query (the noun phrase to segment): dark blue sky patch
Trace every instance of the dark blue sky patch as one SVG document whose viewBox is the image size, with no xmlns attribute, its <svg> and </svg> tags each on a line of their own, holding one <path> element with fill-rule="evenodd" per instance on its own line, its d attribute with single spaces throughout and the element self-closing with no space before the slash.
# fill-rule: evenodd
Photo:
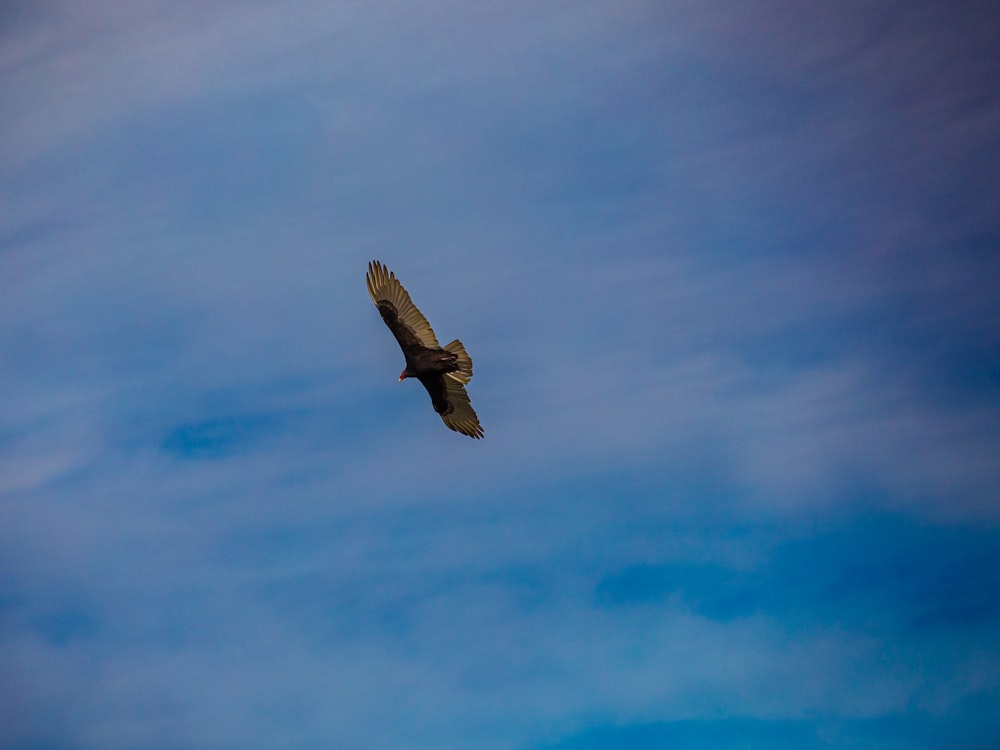
<svg viewBox="0 0 1000 750">
<path fill-rule="evenodd" d="M 706 615 L 727 619 L 753 610 L 755 598 L 753 591 L 745 587 L 736 572 L 719 566 L 696 564 L 676 564 L 672 565 L 633 565 L 608 575 L 597 584 L 595 595 L 598 603 L 606 607 L 662 603 L 673 597 L 699 610 L 705 610 Z"/>
<path fill-rule="evenodd" d="M 905 625 L 912 628 L 978 622 L 1000 622 L 1000 530 L 985 528 L 931 526 L 893 514 L 883 514 L 853 521 L 849 525 L 785 545 L 776 551 L 771 567 L 763 571 L 769 593 L 768 609 L 786 614 L 811 611 L 822 619 L 858 625 L 867 622 L 882 627 Z"/>
<path fill-rule="evenodd" d="M 609 607 L 613 606 L 662 602 L 679 589 L 677 571 L 669 567 L 649 565 L 637 565 L 628 567 L 605 576 L 597 585 L 595 594 L 597 602 L 603 606 Z"/>
<path fill-rule="evenodd" d="M 819 736 L 818 728 L 814 722 L 786 720 L 722 719 L 718 720 L 666 722 L 600 726 L 589 729 L 553 745 L 544 746 L 543 750 L 606 750 L 612 748 L 628 748 L 632 750 L 679 750 L 685 748 L 702 750 L 739 748 L 743 750 L 758 750 L 777 748 L 795 748 L 799 750 L 828 749 L 831 745 Z"/>
<path fill-rule="evenodd" d="M 55 646 L 64 646 L 72 642 L 80 640 L 88 640 L 96 636 L 99 631 L 99 624 L 97 619 L 89 613 L 81 609 L 64 609 L 43 614 L 34 618 L 32 623 L 35 629 L 47 640 Z"/>
<path fill-rule="evenodd" d="M 245 452 L 281 431 L 282 421 L 276 417 L 265 415 L 243 415 L 231 417 L 211 419 L 183 424 L 171 430 L 163 440 L 162 447 L 165 452 L 184 459 L 213 459 L 224 458 L 235 453 Z"/>
<path fill-rule="evenodd" d="M 959 527 L 930 527 L 893 515 L 879 515 L 801 539 L 777 545 L 768 560 L 751 569 L 737 570 L 718 565 L 685 563 L 632 565 L 607 573 L 595 586 L 595 602 L 602 607 L 660 605 L 672 600 L 710 619 L 726 621 L 758 612 L 798 623 L 814 622 L 875 630 L 903 627 L 916 631 L 1000 623 L 1000 532 Z"/>
<path fill-rule="evenodd" d="M 743 750 L 828 750 L 842 748 L 929 750 L 946 747 L 959 747 L 981 750 L 994 749 L 1000 741 L 1000 719 L 978 711 L 990 704 L 982 699 L 993 697 L 978 695 L 964 701 L 949 715 L 929 715 L 910 712 L 874 718 L 852 718 L 818 716 L 807 719 L 776 719 L 730 718 L 595 726 L 555 743 L 538 746 L 538 750 L 609 750 L 614 747 L 638 750 L 729 750 L 736 748 Z"/>
</svg>

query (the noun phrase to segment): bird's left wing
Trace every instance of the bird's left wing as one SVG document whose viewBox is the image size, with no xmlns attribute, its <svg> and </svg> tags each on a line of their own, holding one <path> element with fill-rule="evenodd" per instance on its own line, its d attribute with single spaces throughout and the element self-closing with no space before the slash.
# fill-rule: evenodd
<svg viewBox="0 0 1000 750">
<path fill-rule="evenodd" d="M 484 432 L 477 415 L 471 404 L 466 388 L 460 383 L 445 375 L 442 379 L 448 408 L 439 414 L 445 424 L 451 429 L 477 439 L 484 437 Z"/>
</svg>

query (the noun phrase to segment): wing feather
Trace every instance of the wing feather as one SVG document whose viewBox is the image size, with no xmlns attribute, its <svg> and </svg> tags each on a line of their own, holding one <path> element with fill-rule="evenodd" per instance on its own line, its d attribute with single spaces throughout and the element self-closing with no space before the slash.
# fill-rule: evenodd
<svg viewBox="0 0 1000 750">
<path fill-rule="evenodd" d="M 443 422 L 451 429 L 477 439 L 484 437 L 484 432 L 465 388 L 462 384 L 448 377 L 442 378 L 449 410 L 441 415 Z"/>
<path fill-rule="evenodd" d="M 414 338 L 425 347 L 436 348 L 440 346 L 430 325 L 424 316 L 413 303 L 409 295 L 392 272 L 378 261 L 370 261 L 366 279 L 368 291 L 383 317 L 401 345 L 405 347 Z M 400 331 L 399 327 L 407 328 L 410 335 L 406 335 L 407 331 Z"/>
</svg>

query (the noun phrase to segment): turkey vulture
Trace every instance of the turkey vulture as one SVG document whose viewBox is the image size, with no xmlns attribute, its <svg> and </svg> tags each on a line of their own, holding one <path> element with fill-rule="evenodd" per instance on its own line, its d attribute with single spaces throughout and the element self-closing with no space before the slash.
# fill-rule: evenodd
<svg viewBox="0 0 1000 750">
<path fill-rule="evenodd" d="M 406 367 L 398 378 L 416 377 L 424 386 L 430 395 L 434 408 L 448 428 L 477 439 L 482 438 L 484 433 L 464 386 L 473 376 L 473 362 L 458 339 L 441 348 L 427 320 L 412 302 L 409 295 L 393 274 L 377 260 L 369 264 L 366 279 L 368 290 L 384 321 L 398 341 L 404 355 Z"/>
</svg>

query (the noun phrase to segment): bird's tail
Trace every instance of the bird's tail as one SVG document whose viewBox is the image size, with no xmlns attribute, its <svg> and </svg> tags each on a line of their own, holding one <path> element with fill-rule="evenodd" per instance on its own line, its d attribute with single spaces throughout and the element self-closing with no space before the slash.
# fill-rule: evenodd
<svg viewBox="0 0 1000 750">
<path fill-rule="evenodd" d="M 462 343 L 457 339 L 442 347 L 446 350 L 457 356 L 456 359 L 457 371 L 445 373 L 453 379 L 463 384 L 469 383 L 473 375 L 473 364 Z"/>
</svg>

